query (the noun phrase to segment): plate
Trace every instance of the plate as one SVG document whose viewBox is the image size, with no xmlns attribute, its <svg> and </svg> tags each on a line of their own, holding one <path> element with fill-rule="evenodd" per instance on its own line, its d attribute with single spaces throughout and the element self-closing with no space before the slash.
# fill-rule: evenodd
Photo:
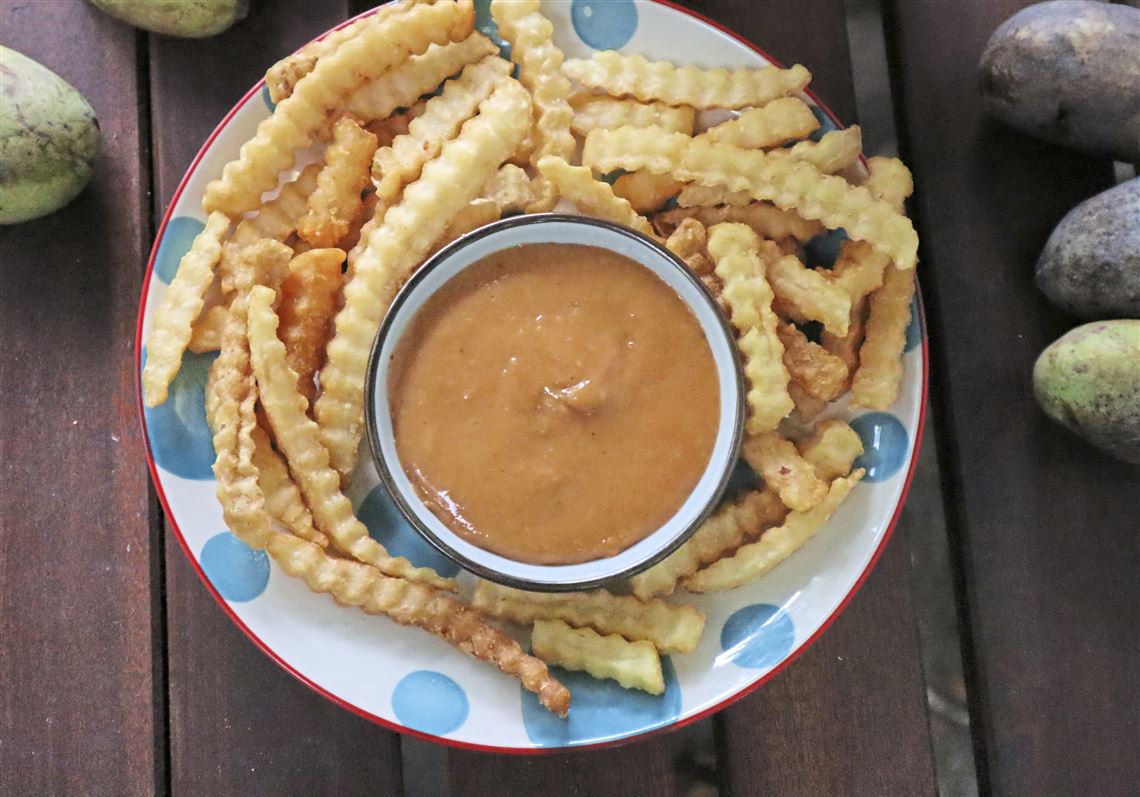
<svg viewBox="0 0 1140 797">
<path fill-rule="evenodd" d="M 151 473 L 171 528 L 204 583 L 234 622 L 283 668 L 332 701 L 382 725 L 452 745 L 502 752 L 525 752 L 610 744 L 698 720 L 760 686 L 793 660 L 834 620 L 866 577 L 890 536 L 912 474 L 925 406 L 927 362 L 921 310 L 916 303 L 908 334 L 900 399 L 886 412 L 850 412 L 841 405 L 828 412 L 848 418 L 862 437 L 866 451 L 858 464 L 868 475 L 817 536 L 770 574 L 743 588 L 691 598 L 708 616 L 700 646 L 690 654 L 663 658 L 666 693 L 657 698 L 577 673 L 556 672 L 573 693 L 573 707 L 567 721 L 548 714 L 517 682 L 422 631 L 338 606 L 272 566 L 264 552 L 251 550 L 226 531 L 211 469 L 214 454 L 204 411 L 204 382 L 213 356 L 188 353 L 165 405 L 142 411 Z M 757 47 L 683 10 L 647 0 L 546 1 L 541 9 L 555 23 L 555 40 L 569 58 L 588 57 L 596 49 L 616 49 L 666 61 L 686 52 L 689 62 L 702 66 L 757 67 L 775 62 Z M 267 92 L 260 82 L 237 104 L 208 139 L 180 185 L 162 223 L 149 262 L 140 307 L 136 347 L 140 369 L 152 317 L 180 259 L 204 224 L 201 200 L 206 183 L 220 173 L 271 110 Z M 454 576 L 459 568 L 415 535 L 384 490 L 364 453 L 347 492 L 370 532 L 395 554 Z M 493 35 L 487 0 L 476 0 L 478 27 Z M 823 261 L 837 244 L 834 233 L 809 247 Z M 837 126 L 828 111 L 820 106 L 821 133 Z M 471 576 L 459 576 L 469 590 Z"/>
</svg>

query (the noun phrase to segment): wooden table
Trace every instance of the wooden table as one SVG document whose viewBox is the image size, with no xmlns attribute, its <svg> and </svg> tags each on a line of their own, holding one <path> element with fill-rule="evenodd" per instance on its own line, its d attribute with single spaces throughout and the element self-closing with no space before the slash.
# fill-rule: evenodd
<svg viewBox="0 0 1140 797">
<path fill-rule="evenodd" d="M 156 37 L 125 27 L 77 0 L 2 1 L 0 40 L 41 61 L 80 89 L 99 113 L 104 147 L 91 187 L 65 210 L 35 222 L 0 229 L 0 383 L 3 393 L 0 505 L 0 792 L 6 795 L 285 794 L 402 794 L 401 738 L 327 703 L 279 670 L 227 621 L 166 532 L 147 473 L 133 380 L 133 330 L 143 271 L 157 220 L 202 140 L 266 65 L 368 3 L 254 0 L 251 17 L 224 35 L 198 42 Z M 973 70 L 988 33 L 1022 4 L 1017 0 L 883 0 L 903 157 L 914 167 L 918 189 L 911 206 L 923 237 L 923 286 L 932 343 L 932 385 L 980 783 L 983 793 L 1006 795 L 1135 795 L 1140 778 L 1140 527 L 1139 470 L 1108 460 L 1047 422 L 1030 400 L 1029 370 L 1037 352 L 1074 322 L 1046 304 L 1030 282 L 1031 266 L 1048 232 L 1066 209 L 1110 183 L 1110 164 L 1029 140 L 982 118 Z M 700 762 L 731 795 L 920 795 L 935 787 L 904 527 L 844 615 L 794 666 L 712 720 L 716 761 Z M 688 735 L 684 731 L 601 752 L 521 758 L 449 750 L 428 794 L 676 794 L 684 783 Z M 768 48 L 780 59 L 810 65 L 816 89 L 845 121 L 857 119 L 842 0 L 695 0 L 689 5 Z"/>
</svg>

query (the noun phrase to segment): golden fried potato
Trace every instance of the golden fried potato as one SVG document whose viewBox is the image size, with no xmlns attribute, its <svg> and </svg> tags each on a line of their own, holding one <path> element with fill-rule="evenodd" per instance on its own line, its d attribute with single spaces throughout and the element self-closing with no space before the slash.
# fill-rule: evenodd
<svg viewBox="0 0 1140 797">
<path fill-rule="evenodd" d="M 700 593 L 731 589 L 747 583 L 769 571 L 801 547 L 818 532 L 865 473 L 861 468 L 846 478 L 838 478 L 833 481 L 824 498 L 807 510 L 791 512 L 781 526 L 766 531 L 757 542 L 742 546 L 730 557 L 718 560 L 705 569 L 685 579 L 683 584 L 691 592 Z"/>
<path fill-rule="evenodd" d="M 732 501 L 722 504 L 685 543 L 659 563 L 631 577 L 630 583 L 633 593 L 643 600 L 673 593 L 679 580 L 696 573 L 702 566 L 712 563 L 740 546 L 747 538 L 757 536 L 765 527 L 781 522 L 788 512 L 773 489 L 766 489 L 747 492 Z"/>
<path fill-rule="evenodd" d="M 222 333 L 227 322 L 228 310 L 226 306 L 216 305 L 205 310 L 194 323 L 188 348 L 192 352 L 198 354 L 220 350 Z"/>
<path fill-rule="evenodd" d="M 335 333 L 327 348 L 327 360 L 320 376 L 322 390 L 314 408 L 322 439 L 334 468 L 343 475 L 355 468 L 357 448 L 363 431 L 363 399 L 367 355 L 386 309 L 405 275 L 411 271 L 441 238 L 454 217 L 479 194 L 502 162 L 515 150 L 530 125 L 530 97 L 520 84 L 510 78 L 500 81 L 490 96 L 479 107 L 479 115 L 465 123 L 456 139 L 444 145 L 439 156 L 425 165 L 418 180 L 406 187 L 399 203 L 387 209 L 352 266 L 351 276 L 344 289 L 344 305 L 335 319 Z"/>
<path fill-rule="evenodd" d="M 586 592 L 546 593 L 527 592 L 480 580 L 474 595 L 473 605 L 494 617 L 528 625 L 538 620 L 561 620 L 575 627 L 591 627 L 603 634 L 617 633 L 629 640 L 647 639 L 662 653 L 689 652 L 695 648 L 704 626 L 705 615 L 696 608 L 657 600 L 644 601 L 632 596 L 617 596 L 603 590 Z"/>
<path fill-rule="evenodd" d="M 660 102 L 643 103 L 635 100 L 588 94 L 580 94 L 569 98 L 574 114 L 570 127 L 574 133 L 584 136 L 591 130 L 596 128 L 613 129 L 627 125 L 640 126 L 658 126 L 677 132 L 693 134 L 696 113 L 694 108 L 685 106 L 670 106 Z"/>
<path fill-rule="evenodd" d="M 798 512 L 804 512 L 820 502 L 827 493 L 827 484 L 817 477 L 812 466 L 801 457 L 793 444 L 774 431 L 747 436 L 742 451 L 744 458 L 765 483 L 777 492 L 781 500 L 788 508 Z"/>
<path fill-rule="evenodd" d="M 684 181 L 723 186 L 732 190 L 748 190 L 756 200 L 770 201 L 784 210 L 793 210 L 806 219 L 817 219 L 830 229 L 844 228 L 851 239 L 868 241 L 877 250 L 890 256 L 898 269 L 913 269 L 917 259 L 917 235 L 910 221 L 887 203 L 877 199 L 864 187 L 851 185 L 840 177 L 822 174 L 814 165 L 797 158 L 774 158 L 764 152 L 715 143 L 658 128 L 623 127 L 617 130 L 593 130 L 587 135 L 582 157 L 583 164 L 602 173 L 623 169 L 629 171 L 648 170 Z"/>
<path fill-rule="evenodd" d="M 412 4 L 361 30 L 359 34 L 325 57 L 317 60 L 311 72 L 294 86 L 291 94 L 280 102 L 272 115 L 259 124 L 256 135 L 242 146 L 239 156 L 224 167 L 222 176 L 207 184 L 203 204 L 208 211 L 221 211 L 234 218 L 259 206 L 261 195 L 275 187 L 279 173 L 293 165 L 297 151 L 309 145 L 344 97 L 357 87 L 378 77 L 401 61 L 408 52 L 422 52 L 432 43 L 440 44 L 470 36 L 473 24 L 473 5 L 468 1 L 454 3 Z"/>
<path fill-rule="evenodd" d="M 680 191 L 683 184 L 666 176 L 643 171 L 622 175 L 613 183 L 612 188 L 614 194 L 628 201 L 635 211 L 642 214 L 652 213 L 660 209 L 666 202 Z"/>
<path fill-rule="evenodd" d="M 576 629 L 559 620 L 539 620 L 534 623 L 531 645 L 533 654 L 547 663 L 571 670 L 584 671 L 596 678 L 614 680 L 627 689 L 636 688 L 655 695 L 663 695 L 665 687 L 659 654 L 651 642 L 642 640 L 631 642 L 617 634 L 601 635 L 589 628 Z"/>
<path fill-rule="evenodd" d="M 565 160 L 554 156 L 546 156 L 537 163 L 540 173 L 556 187 L 558 194 L 575 204 L 583 213 L 625 225 L 647 235 L 653 235 L 649 222 L 634 210 L 628 201 L 617 196 L 609 184 L 595 179 L 588 168 L 569 165 Z"/>
<path fill-rule="evenodd" d="M 787 70 L 771 66 L 758 69 L 702 69 L 691 66 L 677 67 L 667 62 L 652 62 L 639 55 L 622 55 L 614 51 L 600 51 L 588 60 L 567 60 L 562 68 L 565 74 L 592 89 L 599 89 L 615 97 L 631 96 L 642 101 L 658 100 L 672 106 L 686 105 L 698 109 L 723 108 L 732 109 L 763 105 L 779 97 L 791 95 L 805 88 L 812 77 L 807 69 L 797 64 Z"/>
<path fill-rule="evenodd" d="M 833 401 L 841 396 L 847 389 L 848 371 L 846 364 L 821 346 L 811 341 L 792 324 L 784 322 L 778 325 L 777 332 L 784 347 L 783 361 L 792 379 L 810 395 L 823 401 Z"/>
<path fill-rule="evenodd" d="M 751 434 L 775 430 L 782 419 L 792 411 L 794 405 L 787 388 L 790 377 L 783 360 L 783 346 L 777 333 L 778 320 L 772 310 L 773 291 L 768 282 L 764 262 L 756 255 L 760 240 L 750 228 L 742 224 L 725 223 L 713 226 L 709 231 L 708 250 L 716 264 L 716 272 L 724 284 L 721 293 L 729 309 L 732 324 L 740 334 L 738 345 L 745 358 L 744 370 L 748 383 L 747 401 L 750 413 L 745 427 Z"/>
<path fill-rule="evenodd" d="M 202 309 L 206 292 L 213 281 L 215 269 L 222 255 L 222 238 L 229 229 L 230 221 L 223 213 L 212 213 L 208 218 L 203 231 L 196 236 L 189 250 L 183 257 L 162 301 L 152 320 L 152 328 L 146 344 L 147 356 L 142 375 L 144 401 L 147 407 L 155 407 L 165 402 L 170 384 L 180 369 L 182 356 L 192 337 L 192 325 Z"/>
<path fill-rule="evenodd" d="M 316 188 L 308 198 L 306 214 L 297 223 L 297 234 L 314 247 L 330 247 L 347 234 L 362 205 L 362 193 L 369 182 L 371 160 L 377 147 L 377 138 L 362 128 L 357 120 L 349 116 L 342 116 L 335 125 L 332 144 L 327 148 L 324 158 L 325 164 L 318 175 Z"/>
<path fill-rule="evenodd" d="M 443 578 L 430 568 L 415 568 L 406 558 L 390 556 L 384 547 L 369 535 L 366 527 L 356 518 L 350 501 L 338 488 L 339 480 L 328 464 L 328 451 L 320 444 L 318 426 L 307 416 L 307 402 L 297 389 L 297 375 L 287 363 L 285 346 L 277 336 L 278 319 L 273 310 L 274 290 L 258 285 L 249 293 L 248 328 L 250 357 L 260 399 L 273 430 L 276 440 L 309 507 L 318 529 L 329 537 L 338 550 L 374 567 L 384 574 L 453 591 L 457 588 L 453 580 Z"/>
<path fill-rule="evenodd" d="M 279 313 L 280 325 L 278 333 L 286 348 L 286 362 L 298 376 L 297 389 L 311 404 L 316 394 L 315 375 L 323 364 L 326 345 L 330 336 L 332 319 L 337 307 L 342 281 L 341 266 L 345 259 L 344 251 L 332 248 L 310 250 L 293 258 L 289 265 L 289 272 L 281 284 Z"/>
<path fill-rule="evenodd" d="M 778 147 L 788 142 L 804 138 L 819 128 L 819 121 L 805 102 L 795 97 L 781 97 L 762 106 L 743 111 L 737 118 L 731 119 L 707 130 L 702 136 L 711 141 L 746 148 L 763 148 Z"/>
</svg>

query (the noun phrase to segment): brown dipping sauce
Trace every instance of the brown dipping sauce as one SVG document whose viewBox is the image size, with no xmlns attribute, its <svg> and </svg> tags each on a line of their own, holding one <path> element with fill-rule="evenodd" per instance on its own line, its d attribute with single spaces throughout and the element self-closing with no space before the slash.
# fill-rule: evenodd
<svg viewBox="0 0 1140 797">
<path fill-rule="evenodd" d="M 419 311 L 394 353 L 389 386 L 396 445 L 404 470 L 427 505 L 452 530 L 475 545 L 517 561 L 542 564 L 572 564 L 612 556 L 656 530 L 680 508 L 707 467 L 719 424 L 719 388 L 713 355 L 695 316 L 670 286 L 635 261 L 605 249 L 569 244 L 530 244 L 498 252 L 466 268 L 429 299 Z"/>
</svg>

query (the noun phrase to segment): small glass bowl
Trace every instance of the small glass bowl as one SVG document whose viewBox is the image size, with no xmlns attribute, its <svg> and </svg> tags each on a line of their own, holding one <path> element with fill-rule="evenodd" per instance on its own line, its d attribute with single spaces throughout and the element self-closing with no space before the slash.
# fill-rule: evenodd
<svg viewBox="0 0 1140 797">
<path fill-rule="evenodd" d="M 588 217 L 550 213 L 519 216 L 493 223 L 460 238 L 434 255 L 407 281 L 394 300 L 379 331 L 371 353 L 366 380 L 365 417 L 371 453 L 381 479 L 412 526 L 434 546 L 464 568 L 492 581 L 522 589 L 538 591 L 564 591 L 590 588 L 633 575 L 666 557 L 690 536 L 717 505 L 738 458 L 745 415 L 745 388 L 733 332 L 706 289 L 679 259 L 653 239 L 622 226 Z M 393 431 L 389 391 L 389 367 L 398 343 L 422 305 L 442 286 L 467 267 L 505 248 L 538 243 L 579 244 L 611 250 L 645 266 L 671 287 L 693 312 L 705 335 L 714 359 L 720 394 L 720 415 L 713 450 L 705 471 L 684 503 L 666 523 L 633 545 L 612 556 L 575 564 L 545 565 L 515 561 L 477 546 L 454 533 L 423 503 L 401 465 Z"/>
</svg>

